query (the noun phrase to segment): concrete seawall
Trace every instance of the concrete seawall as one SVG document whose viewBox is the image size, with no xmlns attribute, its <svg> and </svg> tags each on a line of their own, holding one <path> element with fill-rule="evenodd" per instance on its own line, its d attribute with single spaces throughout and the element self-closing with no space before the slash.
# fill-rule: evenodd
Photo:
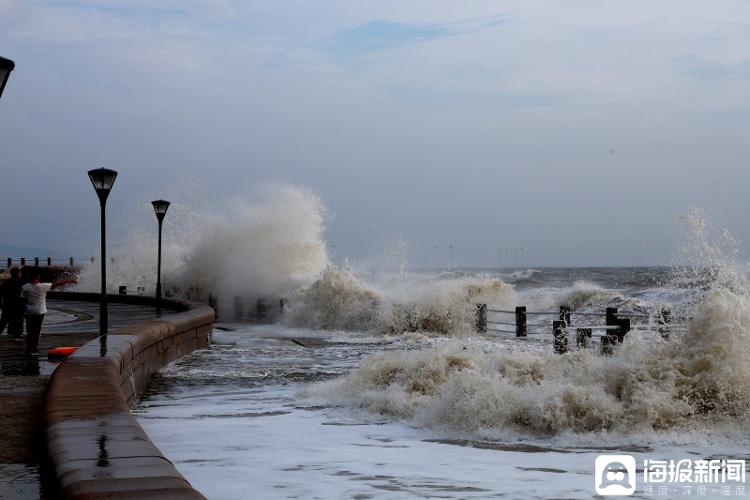
<svg viewBox="0 0 750 500">
<path fill-rule="evenodd" d="M 182 498 L 202 498 L 151 441 L 129 411 L 154 374 L 176 359 L 208 345 L 215 313 L 209 306 L 185 301 L 163 300 L 164 315 L 158 319 L 140 321 L 111 331 L 106 339 L 98 338 L 85 344 L 57 368 L 51 378 L 45 404 L 45 423 L 48 455 L 52 466 L 53 479 L 60 496 L 67 499 Z M 50 298 L 61 300 L 98 300 L 98 294 L 50 293 Z M 153 298 L 136 296 L 111 296 L 111 301 L 154 306 Z"/>
</svg>

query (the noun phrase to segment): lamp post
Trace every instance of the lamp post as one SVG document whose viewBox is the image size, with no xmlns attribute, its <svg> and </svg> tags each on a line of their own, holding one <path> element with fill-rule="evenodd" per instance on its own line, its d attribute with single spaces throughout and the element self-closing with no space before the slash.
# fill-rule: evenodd
<svg viewBox="0 0 750 500">
<path fill-rule="evenodd" d="M 101 228 L 101 286 L 100 309 L 100 336 L 104 337 L 107 333 L 108 329 L 108 317 L 106 279 L 106 217 L 105 208 L 107 199 L 117 176 L 117 171 L 104 168 L 90 170 L 88 174 L 99 198 L 101 214 L 100 218 Z"/>
<path fill-rule="evenodd" d="M 164 200 L 156 200 L 152 202 L 158 222 L 158 254 L 157 277 L 156 291 L 157 305 L 157 311 L 161 311 L 161 274 L 162 240 L 162 223 L 171 202 Z"/>
<path fill-rule="evenodd" d="M 10 74 L 15 67 L 15 64 L 12 60 L 0 57 L 0 96 L 1 98 L 4 89 L 9 78 Z"/>
</svg>

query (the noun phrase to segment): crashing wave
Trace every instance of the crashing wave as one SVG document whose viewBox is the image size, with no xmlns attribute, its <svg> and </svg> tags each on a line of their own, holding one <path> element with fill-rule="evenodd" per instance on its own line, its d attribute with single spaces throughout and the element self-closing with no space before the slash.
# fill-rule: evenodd
<svg viewBox="0 0 750 500">
<path fill-rule="evenodd" d="M 750 299 L 727 291 L 714 291 L 698 309 L 688 332 L 669 341 L 644 337 L 632 332 L 613 357 L 602 357 L 585 349 L 560 356 L 549 352 L 514 351 L 508 352 L 485 351 L 486 345 L 450 340 L 426 350 L 385 352 L 365 359 L 359 368 L 340 379 L 312 387 L 310 393 L 330 403 L 364 409 L 372 413 L 410 420 L 418 425 L 487 436 L 510 428 L 537 435 L 615 431 L 622 433 L 674 429 L 692 430 L 698 425 L 740 424 L 747 431 L 750 420 Z"/>
</svg>

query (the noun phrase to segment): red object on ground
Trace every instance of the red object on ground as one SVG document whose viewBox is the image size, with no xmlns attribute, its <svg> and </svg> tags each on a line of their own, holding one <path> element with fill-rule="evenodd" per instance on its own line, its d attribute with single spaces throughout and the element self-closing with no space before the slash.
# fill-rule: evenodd
<svg viewBox="0 0 750 500">
<path fill-rule="evenodd" d="M 61 358 L 66 357 L 74 353 L 78 348 L 76 347 L 56 347 L 48 349 L 48 358 Z"/>
</svg>

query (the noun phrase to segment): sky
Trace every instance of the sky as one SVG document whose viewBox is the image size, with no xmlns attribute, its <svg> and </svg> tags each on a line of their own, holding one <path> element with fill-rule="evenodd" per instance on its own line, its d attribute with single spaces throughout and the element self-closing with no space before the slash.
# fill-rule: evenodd
<svg viewBox="0 0 750 500">
<path fill-rule="evenodd" d="M 384 242 L 398 234 L 406 243 L 411 265 L 430 265 L 447 261 L 447 247 L 453 244 L 455 265 L 494 266 L 498 248 L 524 248 L 524 264 L 539 266 L 649 265 L 670 263 L 680 234 L 675 221 L 692 206 L 703 207 L 738 239 L 749 242 L 750 131 L 750 3 L 743 1 L 450 1 L 213 0 L 131 1 L 0 0 L 0 53 L 17 64 L 0 103 L 0 205 L 4 219 L 0 244 L 41 247 L 88 255 L 98 240 L 98 205 L 85 171 L 102 165 L 121 172 L 107 207 L 114 228 L 136 211 L 150 212 L 149 199 L 167 196 L 220 204 L 231 197 L 252 200 L 265 185 L 291 184 L 314 190 L 329 208 L 326 237 L 338 257 L 365 261 L 382 252 Z"/>
</svg>

